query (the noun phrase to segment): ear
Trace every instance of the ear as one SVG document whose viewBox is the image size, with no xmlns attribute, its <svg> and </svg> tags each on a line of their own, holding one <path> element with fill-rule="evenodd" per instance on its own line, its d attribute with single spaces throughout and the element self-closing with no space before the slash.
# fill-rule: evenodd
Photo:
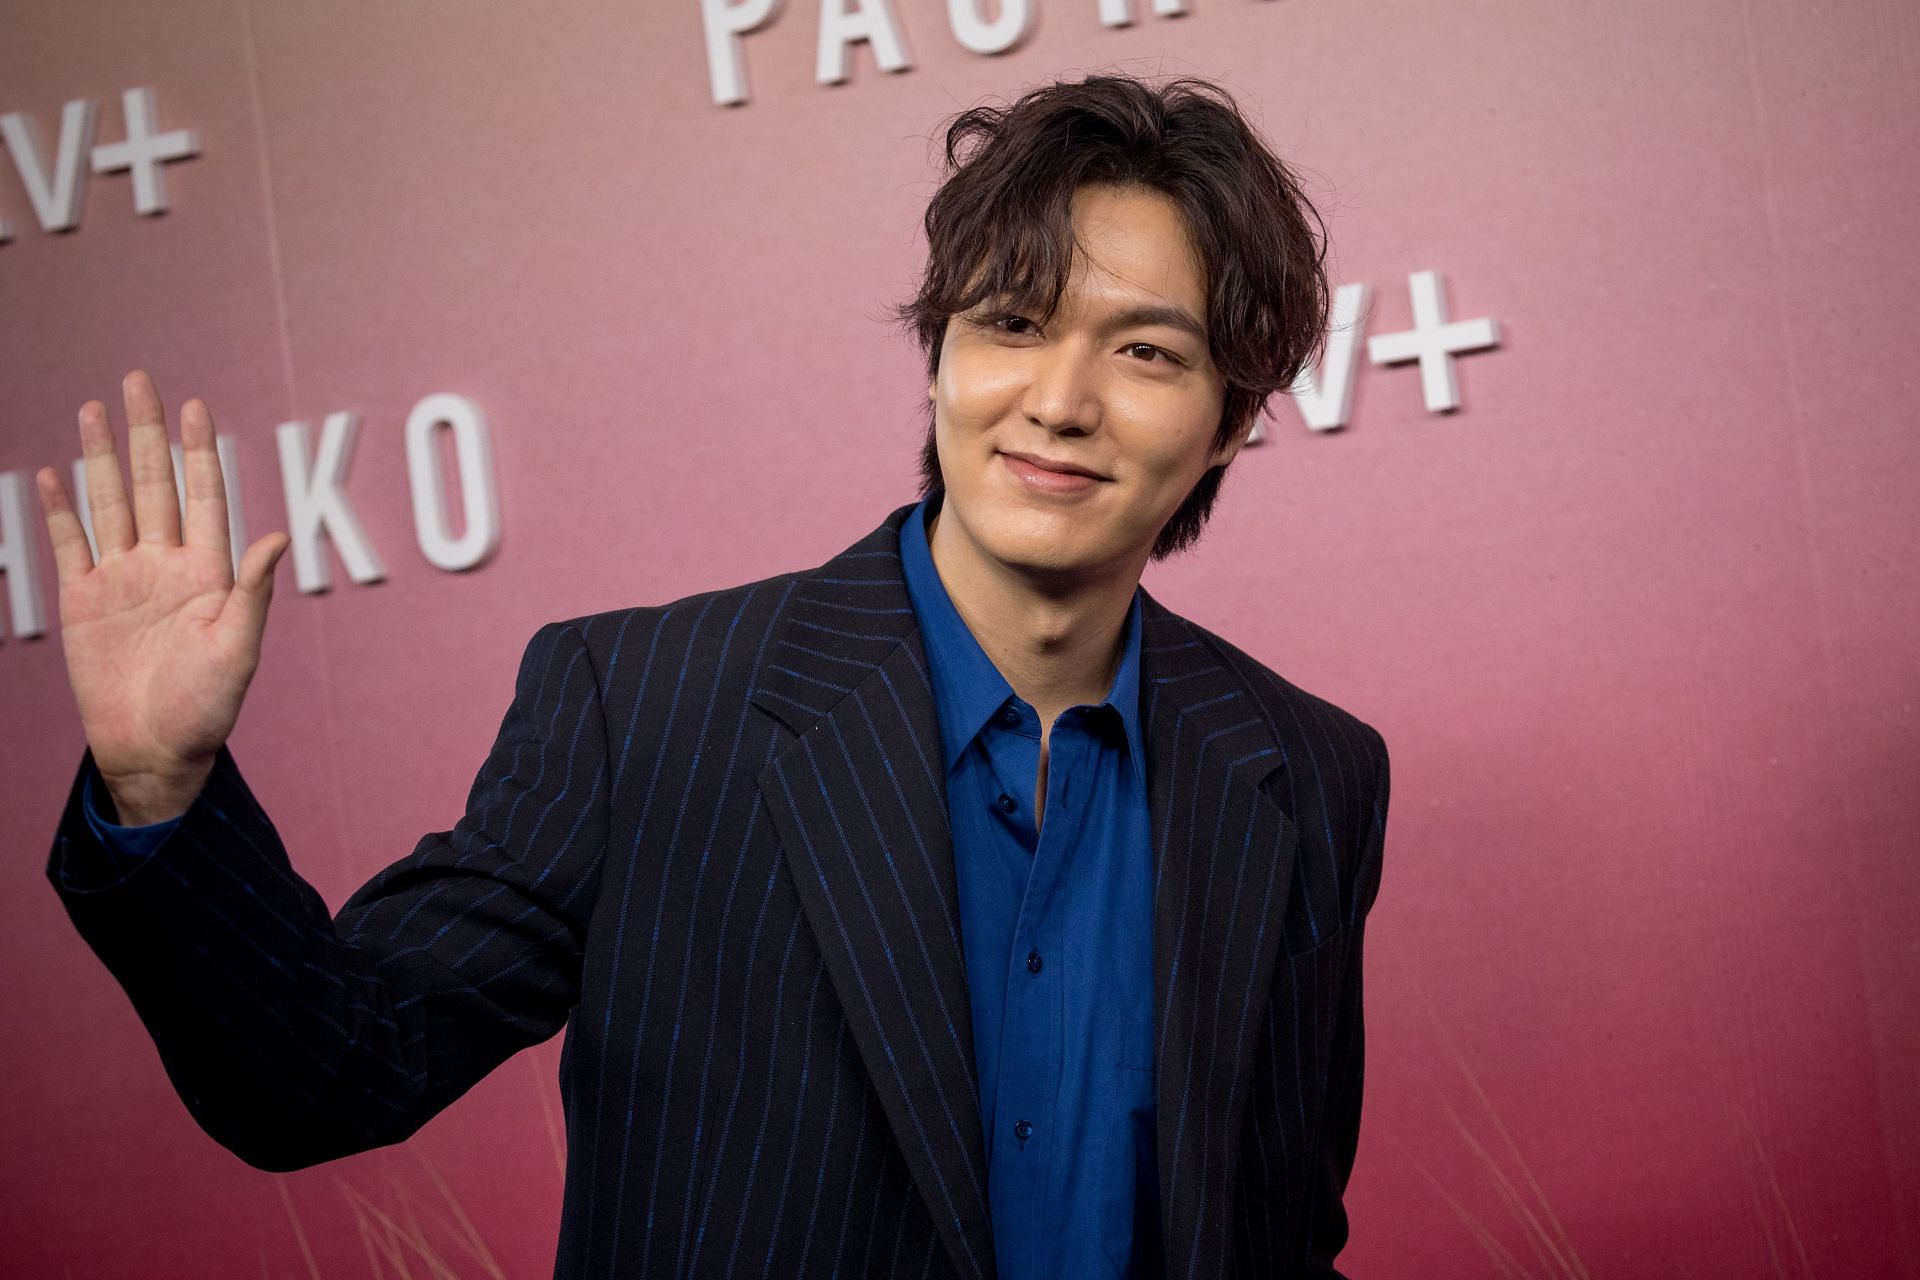
<svg viewBox="0 0 1920 1280">
<path fill-rule="evenodd" d="M 936 384 L 934 381 L 930 381 L 928 387 L 927 395 L 929 400 L 933 401 L 937 399 Z"/>
</svg>

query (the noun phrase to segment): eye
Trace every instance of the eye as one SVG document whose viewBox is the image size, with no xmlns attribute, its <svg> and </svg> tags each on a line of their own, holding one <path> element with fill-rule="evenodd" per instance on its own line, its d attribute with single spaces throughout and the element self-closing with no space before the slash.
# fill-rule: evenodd
<svg viewBox="0 0 1920 1280">
<path fill-rule="evenodd" d="M 1131 353 L 1146 352 L 1143 358 L 1149 362 L 1153 362 L 1156 356 L 1164 357 L 1166 362 L 1179 363 L 1178 359 L 1169 352 L 1154 345 L 1142 342 L 1129 344 L 1123 349 Z"/>
<path fill-rule="evenodd" d="M 1036 323 L 1027 317 L 1016 313 L 983 309 L 958 316 L 958 320 L 973 331 L 988 335 L 1003 335 L 1015 337 L 1039 336 L 1039 329 Z"/>
</svg>

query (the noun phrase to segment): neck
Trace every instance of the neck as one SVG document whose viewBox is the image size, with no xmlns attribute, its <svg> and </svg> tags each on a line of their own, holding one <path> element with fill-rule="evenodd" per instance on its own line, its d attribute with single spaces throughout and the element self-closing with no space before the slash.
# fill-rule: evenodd
<svg viewBox="0 0 1920 1280">
<path fill-rule="evenodd" d="M 928 532 L 931 557 L 957 612 L 1017 695 L 1034 707 L 1044 729 L 1065 708 L 1104 699 L 1121 659 L 1121 642 L 1127 613 L 1144 564 L 1121 564 L 1112 572 L 1041 581 L 990 559 L 944 511 L 936 514 Z"/>
</svg>

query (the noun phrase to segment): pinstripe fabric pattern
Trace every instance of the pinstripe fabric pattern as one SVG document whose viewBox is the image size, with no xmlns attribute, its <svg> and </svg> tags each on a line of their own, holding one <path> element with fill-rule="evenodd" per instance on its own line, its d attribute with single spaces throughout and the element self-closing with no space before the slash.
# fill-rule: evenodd
<svg viewBox="0 0 1920 1280">
<path fill-rule="evenodd" d="M 223 749 L 207 788 L 160 851 L 128 868 L 99 846 L 79 809 L 84 759 L 54 842 L 49 874 L 77 927 L 130 994 L 190 1112 L 214 1138 L 260 1168 L 293 1168 L 404 1138 L 511 1053 L 566 1028 L 561 1070 L 568 1167 L 557 1276 L 993 1276 L 969 1011 L 933 698 L 897 555 L 902 510 L 822 568 L 682 600 L 546 625 L 528 645 L 502 727 L 453 830 L 428 835 L 329 918 Z M 1341 1198 L 1357 1141 L 1362 1053 L 1360 938 L 1378 884 L 1387 760 L 1376 732 L 1147 599 L 1141 663 L 1156 872 L 1155 949 L 1162 1224 L 1169 1276 L 1328 1276 L 1347 1231 Z"/>
</svg>

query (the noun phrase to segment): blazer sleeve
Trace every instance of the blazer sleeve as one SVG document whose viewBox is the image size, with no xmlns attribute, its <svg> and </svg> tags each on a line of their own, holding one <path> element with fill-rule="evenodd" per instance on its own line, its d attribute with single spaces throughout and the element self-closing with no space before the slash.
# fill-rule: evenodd
<svg viewBox="0 0 1920 1280">
<path fill-rule="evenodd" d="M 331 918 L 317 892 L 293 870 L 279 836 L 223 746 L 208 782 L 175 829 L 145 857 L 129 858 L 104 845 L 86 820 L 81 793 L 96 770 L 90 752 L 83 758 L 55 838 L 47 873 L 77 929 L 129 995 L 184 1103 L 208 1134 L 255 1167 L 295 1169 L 407 1137 L 505 1058 L 561 1029 L 578 996 L 582 951 L 606 840 L 609 785 L 601 696 L 589 652 L 573 623 L 553 623 L 538 630 L 524 650 L 513 700 L 454 829 L 422 836 L 412 853 L 375 876 Z"/>
<path fill-rule="evenodd" d="M 1333 1261 L 1350 1236 L 1344 1197 L 1356 1156 L 1361 1116 L 1365 1047 L 1363 1008 L 1363 945 L 1366 919 L 1379 890 L 1390 785 L 1388 754 L 1377 732 L 1368 731 L 1375 751 L 1375 776 L 1366 835 L 1353 876 L 1345 960 L 1329 1062 L 1318 1163 L 1313 1175 L 1306 1274 L 1314 1280 L 1344 1280 Z"/>
</svg>

